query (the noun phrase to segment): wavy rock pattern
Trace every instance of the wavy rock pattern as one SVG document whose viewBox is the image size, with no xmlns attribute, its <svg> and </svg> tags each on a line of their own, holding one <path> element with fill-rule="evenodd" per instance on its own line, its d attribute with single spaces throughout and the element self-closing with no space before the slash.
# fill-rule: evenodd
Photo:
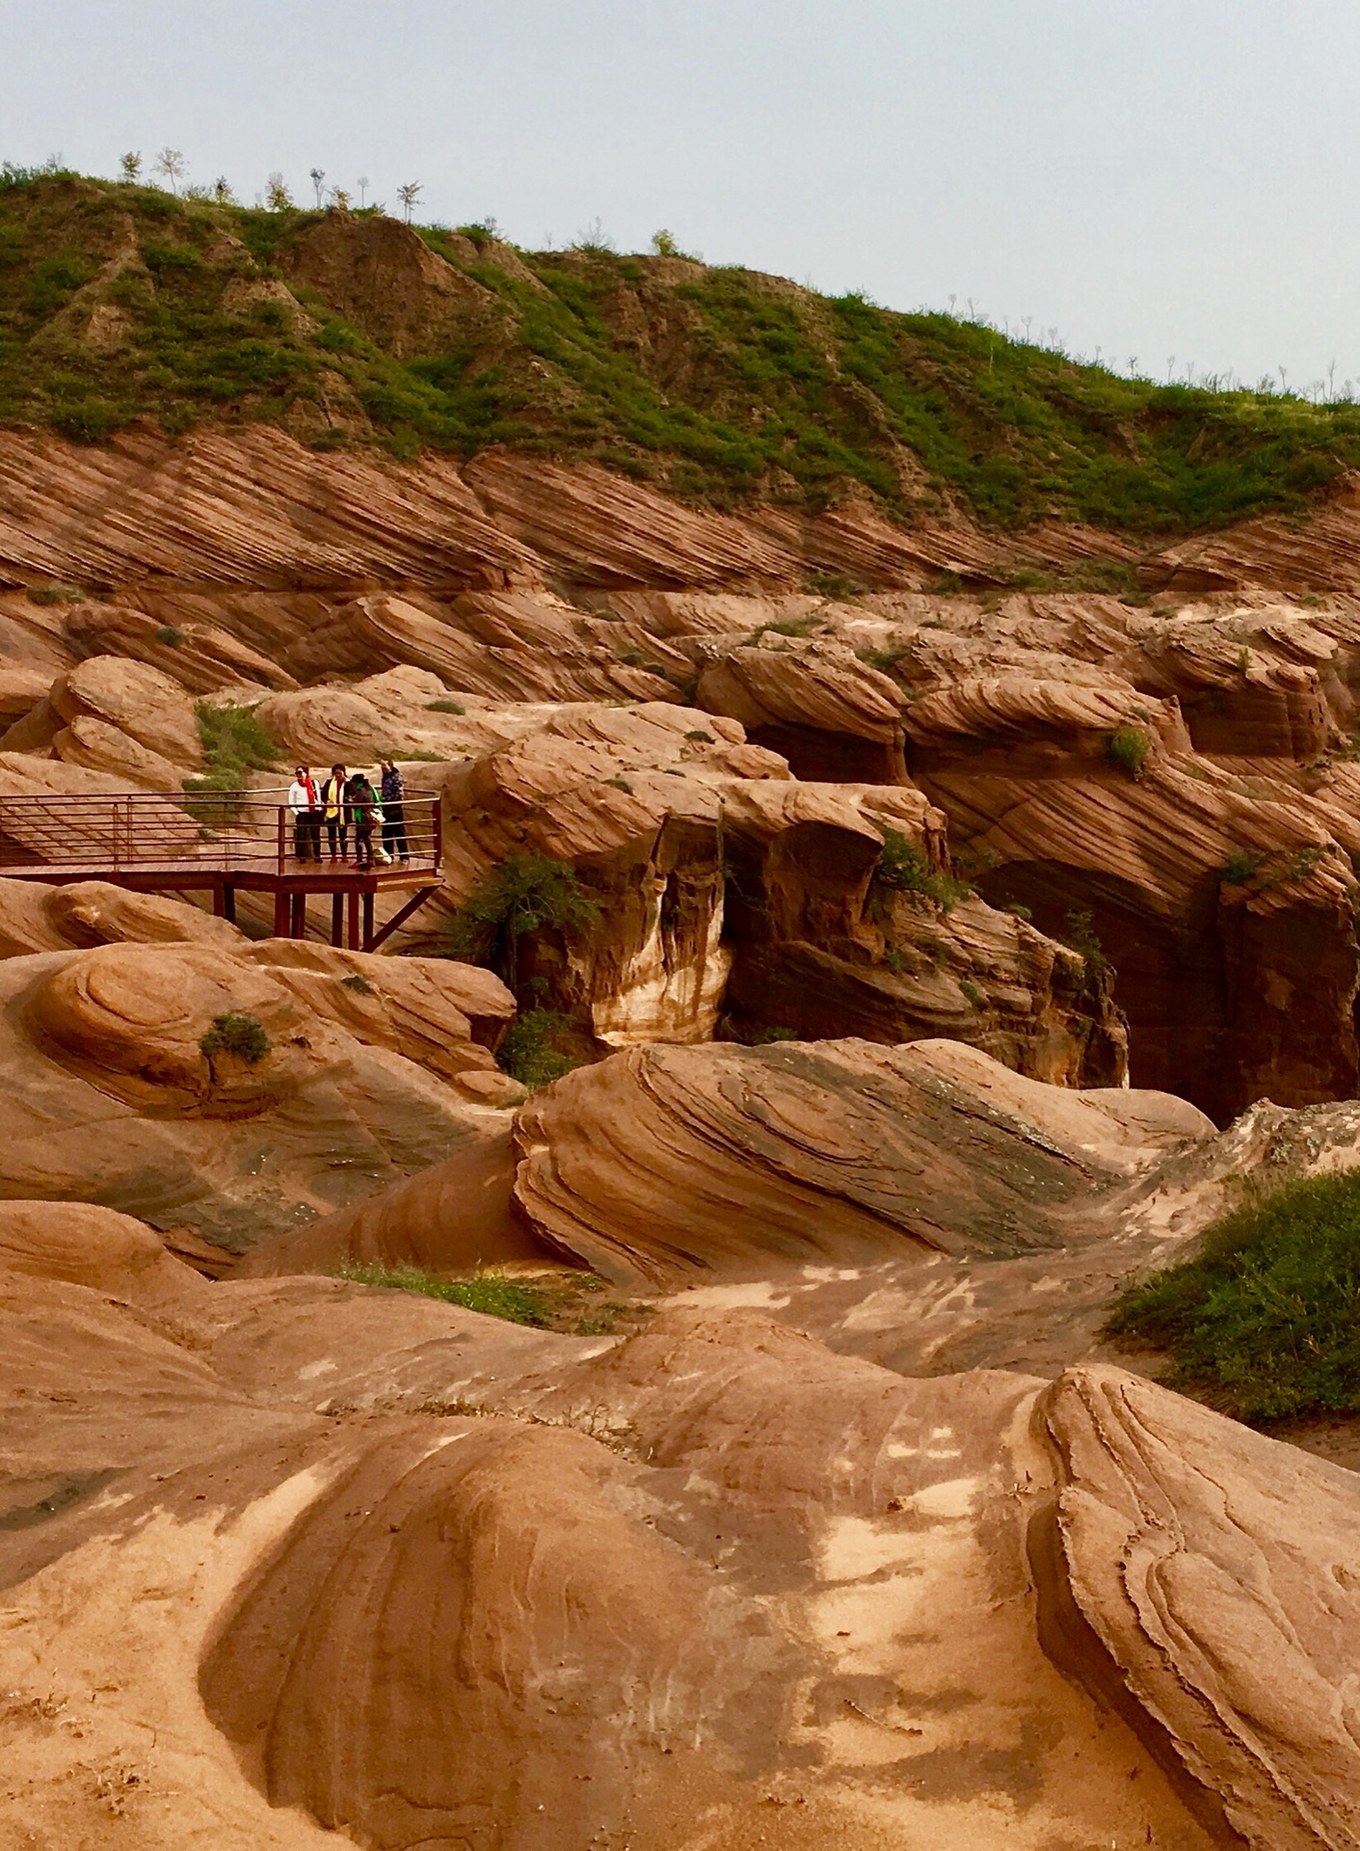
<svg viewBox="0 0 1360 1851">
<path fill-rule="evenodd" d="M 6 1820 L 40 1839 L 55 1819 L 100 1851 L 121 1836 L 158 1851 L 208 1833 L 226 1851 L 318 1851 L 340 1832 L 397 1851 L 469 1839 L 494 1851 L 583 1851 L 641 1816 L 655 1850 L 756 1841 L 774 1822 L 792 1851 L 966 1842 L 1156 1842 L 1178 1851 L 1349 1842 L 1359 1755 L 1345 1720 L 1348 1555 L 1358 1502 L 1352 1479 L 1114 1370 L 1073 1371 L 1052 1387 L 998 1371 L 916 1380 L 829 1351 L 756 1313 L 673 1309 L 621 1346 L 516 1330 L 425 1300 L 328 1281 L 248 1281 L 189 1289 L 170 1319 L 0 1265 L 0 1389 L 45 1465 L 0 1528 Z M 1251 1648 L 1272 1639 L 1269 1682 L 1215 1647 L 1244 1628 Z"/>
<path fill-rule="evenodd" d="M 864 1041 L 762 1047 L 638 1048 L 568 1075 L 517 1115 L 515 1201 L 548 1245 L 619 1280 L 672 1285 L 704 1270 L 752 1273 L 780 1262 L 858 1264 L 928 1252 L 1002 1254 L 1057 1243 L 1065 1213 L 1091 1186 L 1085 1157 L 1048 1137 L 1035 1137 L 1023 1119 L 949 1066 L 947 1042 L 888 1048 Z M 1047 1089 L 1016 1080 L 1036 1105 Z M 650 1153 L 646 1169 L 634 1159 L 639 1148 Z"/>
<path fill-rule="evenodd" d="M 1041 1398 L 1042 1419 L 1063 1464 L 1051 1533 L 1044 1531 L 1039 1575 L 1058 1573 L 1046 1590 L 1051 1650 L 1104 1694 L 1116 1687 L 1135 1725 L 1177 1771 L 1227 1841 L 1288 1851 L 1353 1845 L 1360 1836 L 1360 1731 L 1352 1691 L 1352 1642 L 1360 1616 L 1360 1555 L 1356 1542 L 1357 1486 L 1354 1474 L 1286 1450 L 1179 1398 L 1114 1370 L 1073 1370 Z"/>
<path fill-rule="evenodd" d="M 291 971 L 268 969 L 269 948 L 249 959 L 218 943 L 114 943 L 87 950 L 14 957 L 0 965 L 0 1055 L 11 1078 L 8 1134 L 0 1161 L 0 1197 L 93 1199 L 238 1251 L 277 1229 L 282 1218 L 324 1213 L 384 1183 L 422 1169 L 487 1134 L 468 1097 L 504 1096 L 504 1083 L 485 1048 L 440 1049 L 436 1062 L 446 1071 L 464 1061 L 458 1091 L 388 1048 L 393 1043 L 427 1051 L 429 1028 L 403 1024 L 403 1006 L 429 1007 L 439 988 L 415 974 L 394 976 L 392 1001 L 380 998 L 372 1023 L 354 1021 L 356 997 L 335 974 L 331 1021 L 319 1014 L 310 984 L 294 991 Z M 254 1064 L 228 1053 L 205 1057 L 199 1045 L 219 1014 L 252 1014 L 269 1036 L 270 1051 Z M 496 1010 L 479 976 L 471 986 L 449 984 L 440 1032 L 451 1037 L 469 1016 L 450 1005 L 461 993 L 473 1009 Z"/>
</svg>

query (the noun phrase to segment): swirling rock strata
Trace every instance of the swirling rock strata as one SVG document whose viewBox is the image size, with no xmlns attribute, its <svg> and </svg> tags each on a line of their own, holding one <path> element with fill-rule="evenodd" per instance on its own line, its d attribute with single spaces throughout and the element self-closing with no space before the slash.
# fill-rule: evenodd
<svg viewBox="0 0 1360 1851">
<path fill-rule="evenodd" d="M 1036 1523 L 1043 1628 L 1054 1656 L 1107 1697 L 1112 1693 L 1227 1841 L 1283 1851 L 1352 1846 L 1360 1836 L 1360 1732 L 1349 1696 L 1355 1631 L 1360 1622 L 1360 1552 L 1356 1542 L 1357 1492 L 1355 1475 L 1276 1445 L 1190 1403 L 1115 1370 L 1073 1369 L 1040 1399 L 1039 1414 L 1062 1463 L 1056 1505 Z"/>
<path fill-rule="evenodd" d="M 621 1281 L 673 1285 L 706 1270 L 752 1274 L 775 1263 L 857 1265 L 926 1253 L 1009 1253 L 1057 1242 L 1066 1211 L 1091 1184 L 1088 1159 L 1051 1138 L 1035 1138 L 1021 1117 L 933 1057 L 942 1042 L 890 1048 L 856 1040 L 761 1047 L 639 1047 L 567 1076 L 520 1109 L 516 1122 L 515 1202 L 547 1244 Z M 1037 1106 L 1050 1089 L 1017 1080 Z M 634 1158 L 640 1147 L 650 1154 L 645 1169 Z"/>
</svg>

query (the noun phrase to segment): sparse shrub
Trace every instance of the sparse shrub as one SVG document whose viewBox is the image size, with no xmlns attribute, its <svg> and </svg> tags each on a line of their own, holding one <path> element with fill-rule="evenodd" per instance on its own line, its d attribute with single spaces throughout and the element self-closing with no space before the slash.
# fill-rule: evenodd
<svg viewBox="0 0 1360 1851">
<path fill-rule="evenodd" d="M 128 421 L 129 413 L 122 406 L 95 393 L 75 398 L 53 398 L 51 421 L 58 433 L 73 442 L 91 444 L 105 442 L 120 426 Z"/>
<path fill-rule="evenodd" d="M 1141 777 L 1151 744 L 1150 736 L 1143 728 L 1129 723 L 1121 723 L 1108 736 L 1105 743 L 1105 756 L 1132 780 L 1137 782 Z"/>
<path fill-rule="evenodd" d="M 883 649 L 861 648 L 856 650 L 855 654 L 860 661 L 882 673 L 891 673 L 906 652 L 903 647 L 888 647 Z"/>
<path fill-rule="evenodd" d="M 811 613 L 802 617 L 774 620 L 761 624 L 743 639 L 742 647 L 756 646 L 764 635 L 771 634 L 792 638 L 806 637 L 821 626 L 822 620 L 817 614 Z"/>
<path fill-rule="evenodd" d="M 559 1013 L 541 1007 L 521 1012 L 506 1030 L 496 1054 L 497 1063 L 503 1071 L 530 1089 L 549 1084 L 574 1068 L 579 1062 L 554 1045 L 554 1041 L 570 1029 L 570 1019 Z"/>
<path fill-rule="evenodd" d="M 687 731 L 684 737 L 687 742 L 696 743 L 712 744 L 716 743 L 713 735 L 702 728 Z"/>
<path fill-rule="evenodd" d="M 230 1055 L 250 1065 L 258 1064 L 270 1052 L 271 1044 L 267 1033 L 260 1021 L 252 1014 L 233 1011 L 216 1015 L 209 1029 L 199 1041 L 200 1052 L 211 1062 L 215 1056 Z"/>
<path fill-rule="evenodd" d="M 343 986 L 361 995 L 369 995 L 375 993 L 375 987 L 366 976 L 358 972 L 347 975 L 341 979 Z"/>
<path fill-rule="evenodd" d="M 463 704 L 454 700 L 441 698 L 431 702 L 427 703 L 427 710 L 461 716 L 467 712 Z"/>
<path fill-rule="evenodd" d="M 1253 878 L 1264 862 L 1265 856 L 1262 851 L 1238 850 L 1232 852 L 1224 862 L 1221 877 L 1224 885 L 1243 885 Z"/>
<path fill-rule="evenodd" d="M 1246 1204 L 1212 1225 L 1201 1238 L 1197 1255 L 1129 1288 L 1117 1299 L 1106 1328 L 1114 1335 L 1137 1337 L 1171 1352 L 1172 1382 L 1242 1420 L 1257 1423 L 1314 1413 L 1350 1413 L 1360 1410 L 1360 1169 L 1294 1183 Z"/>
<path fill-rule="evenodd" d="M 968 978 L 961 978 L 959 982 L 959 987 L 965 999 L 973 1010 L 980 1011 L 986 1006 L 986 997 L 984 992 L 975 982 Z"/>
<path fill-rule="evenodd" d="M 800 1037 L 797 1031 L 784 1025 L 764 1028 L 754 1036 L 751 1045 L 760 1046 L 783 1042 L 798 1041 Z"/>
<path fill-rule="evenodd" d="M 530 1326 L 543 1328 L 548 1323 L 544 1292 L 499 1272 L 484 1272 L 469 1280 L 443 1280 L 419 1268 L 407 1266 L 390 1268 L 377 1263 L 348 1262 L 333 1275 L 353 1283 L 420 1294 L 487 1315 Z"/>
<path fill-rule="evenodd" d="M 27 595 L 30 601 L 41 606 L 49 606 L 64 602 L 77 603 L 85 601 L 85 593 L 77 587 L 65 585 L 28 586 Z"/>
<path fill-rule="evenodd" d="M 1033 920 L 1033 910 L 1026 904 L 1016 901 L 1007 901 L 1002 903 L 1000 909 L 1027 923 Z"/>
<path fill-rule="evenodd" d="M 175 625 L 165 625 L 158 628 L 154 633 L 156 642 L 167 646 L 178 647 L 186 641 L 186 633 Z"/>
<path fill-rule="evenodd" d="M 231 798 L 243 788 L 249 769 L 268 769 L 278 762 L 279 749 L 251 707 L 232 703 L 217 705 L 203 700 L 196 705 L 196 716 L 205 764 L 204 773 L 184 779 L 183 788 L 193 801 L 188 807 L 191 814 L 219 827 L 239 813 L 239 804 Z"/>
<path fill-rule="evenodd" d="M 628 794 L 632 794 L 633 787 L 627 779 L 621 776 L 613 776 L 604 780 L 605 784 Z"/>
<path fill-rule="evenodd" d="M 204 701 L 197 703 L 196 716 L 205 762 L 205 772 L 201 777 L 185 780 L 185 790 L 193 792 L 217 792 L 235 790 L 241 787 L 249 770 L 270 768 L 279 761 L 279 749 L 250 706 L 231 703 L 219 705 Z"/>
<path fill-rule="evenodd" d="M 848 574 L 835 571 L 812 572 L 805 576 L 803 583 L 805 592 L 830 600 L 847 601 L 863 595 L 865 589 L 860 582 Z"/>
<path fill-rule="evenodd" d="M 932 870 L 923 851 L 897 830 L 885 827 L 881 856 L 872 878 L 880 887 L 896 891 L 921 893 L 947 913 L 960 901 L 972 896 L 971 886 L 949 874 L 938 873 Z"/>
<path fill-rule="evenodd" d="M 192 246 L 172 243 L 149 243 L 143 246 L 143 258 L 148 268 L 158 277 L 174 272 L 196 272 L 202 270 L 202 257 Z"/>
<path fill-rule="evenodd" d="M 1060 935 L 1061 941 L 1080 954 L 1085 960 L 1093 975 L 1100 976 L 1109 969 L 1109 962 L 1095 929 L 1091 912 L 1086 909 L 1070 909 L 1065 916 L 1064 929 Z"/>
<path fill-rule="evenodd" d="M 516 990 L 519 940 L 546 927 L 564 931 L 584 931 L 598 922 L 599 909 L 570 864 L 538 853 L 513 856 L 483 874 L 451 920 L 447 940 L 449 956 L 485 964 L 499 973 L 512 990 Z"/>
</svg>

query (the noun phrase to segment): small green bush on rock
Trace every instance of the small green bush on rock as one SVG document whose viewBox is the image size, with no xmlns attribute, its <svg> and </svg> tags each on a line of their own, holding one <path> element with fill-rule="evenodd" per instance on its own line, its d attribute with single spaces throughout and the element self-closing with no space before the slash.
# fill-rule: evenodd
<svg viewBox="0 0 1360 1851">
<path fill-rule="evenodd" d="M 1151 744 L 1150 736 L 1141 728 L 1129 723 L 1122 723 L 1106 738 L 1106 757 L 1124 771 L 1131 780 L 1137 781 L 1141 778 Z"/>
<path fill-rule="evenodd" d="M 938 873 L 932 870 L 923 851 L 897 830 L 884 828 L 881 858 L 872 878 L 880 887 L 896 891 L 921 893 L 947 913 L 957 903 L 972 896 L 972 888 L 952 875 Z"/>
<path fill-rule="evenodd" d="M 199 1041 L 200 1052 L 211 1062 L 214 1056 L 231 1055 L 250 1065 L 258 1064 L 270 1051 L 272 1045 L 265 1029 L 256 1017 L 248 1013 L 232 1011 L 215 1016 L 211 1027 Z"/>
<path fill-rule="evenodd" d="M 1106 1327 L 1112 1335 L 1139 1338 L 1171 1352 L 1170 1382 L 1247 1422 L 1262 1423 L 1287 1417 L 1360 1411 L 1360 1168 L 1293 1184 L 1244 1206 L 1210 1226 L 1202 1238 L 1198 1255 L 1129 1288 L 1117 1299 Z"/>
</svg>

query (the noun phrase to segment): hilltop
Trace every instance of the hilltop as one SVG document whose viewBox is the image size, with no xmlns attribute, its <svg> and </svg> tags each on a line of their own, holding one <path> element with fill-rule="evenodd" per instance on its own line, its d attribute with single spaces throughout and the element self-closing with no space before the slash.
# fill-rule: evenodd
<svg viewBox="0 0 1360 1851">
<path fill-rule="evenodd" d="M 699 506 L 730 511 L 764 501 L 815 514 L 848 499 L 871 500 L 896 526 L 933 525 L 957 516 L 1007 530 L 1070 520 L 1133 536 L 1174 537 L 1269 512 L 1297 514 L 1360 459 L 1360 407 L 1245 391 L 1224 392 L 1127 378 L 942 314 L 891 312 L 860 296 L 825 297 L 771 275 L 674 256 L 627 256 L 599 246 L 536 254 L 509 245 L 486 228 L 412 227 L 373 211 L 263 210 L 178 197 L 150 186 L 7 170 L 0 188 L 0 426 L 97 443 L 148 419 L 172 436 L 194 429 L 274 424 L 318 451 L 380 447 L 405 461 L 431 450 L 464 460 L 492 448 L 596 464 Z"/>
</svg>

